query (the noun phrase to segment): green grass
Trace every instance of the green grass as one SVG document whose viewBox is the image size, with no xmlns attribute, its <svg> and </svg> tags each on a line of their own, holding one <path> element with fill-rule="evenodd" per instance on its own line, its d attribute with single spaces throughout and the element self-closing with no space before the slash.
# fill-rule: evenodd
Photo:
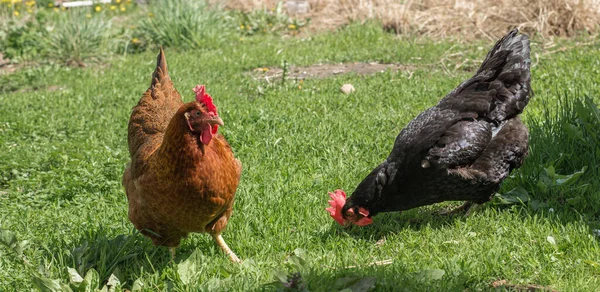
<svg viewBox="0 0 600 292">
<path fill-rule="evenodd" d="M 172 49 L 166 51 L 171 77 L 186 101 L 192 99 L 191 89 L 198 83 L 206 84 L 226 125 L 220 128 L 244 166 L 234 212 L 223 238 L 245 262 L 241 265 L 233 265 L 206 234 L 195 234 L 184 240 L 174 263 L 169 261 L 168 249 L 155 247 L 135 230 L 127 218 L 127 202 L 120 180 L 128 158 L 126 129 L 130 111 L 149 84 L 156 51 L 115 60 L 107 67 L 72 69 L 52 68 L 41 77 L 28 70 L 1 77 L 3 82 L 12 82 L 22 89 L 0 94 L 0 229 L 11 231 L 17 238 L 8 240 L 9 232 L 3 231 L 3 240 L 13 247 L 0 246 L 0 291 L 20 291 L 34 287 L 34 275 L 69 285 L 69 268 L 73 268 L 95 288 L 101 288 L 113 273 L 119 280 L 121 289 L 166 290 L 262 290 L 279 275 L 299 272 L 309 291 L 327 291 L 343 287 L 341 277 L 374 277 L 376 290 L 438 291 L 489 290 L 493 281 L 505 279 L 511 284 L 538 284 L 566 291 L 594 291 L 600 284 L 600 248 L 592 230 L 600 227 L 600 185 L 598 132 L 600 121 L 593 118 L 591 105 L 578 113 L 569 106 L 587 96 L 598 105 L 600 98 L 600 78 L 596 44 L 540 57 L 531 74 L 536 95 L 522 116 L 531 129 L 531 154 L 523 168 L 508 179 L 501 193 L 522 186 L 531 198 L 527 203 L 514 205 L 486 204 L 469 217 L 436 215 L 438 210 L 454 203 L 429 206 L 397 214 L 380 214 L 369 227 L 342 229 L 326 214 L 327 192 L 340 187 L 350 192 L 367 173 L 386 157 L 399 130 L 417 114 L 437 101 L 473 72 L 461 70 L 446 72 L 438 61 L 453 52 L 466 52 L 464 57 L 482 59 L 490 43 L 455 46 L 450 43 L 399 39 L 372 25 L 354 25 L 340 32 L 299 39 L 283 39 L 268 35 L 239 39 L 231 45 L 182 52 Z M 325 62 L 376 61 L 416 64 L 413 74 L 385 72 L 367 76 L 339 75 L 323 80 L 304 80 L 301 89 L 295 81 L 268 83 L 255 80 L 246 72 L 259 67 L 280 65 L 284 60 L 295 66 Z M 588 167 L 574 184 L 557 186 L 543 178 L 550 166 L 565 175 Z M 358 91 L 348 96 L 338 92 L 342 83 L 352 83 Z M 372 262 L 393 259 L 390 265 L 370 266 Z"/>
</svg>

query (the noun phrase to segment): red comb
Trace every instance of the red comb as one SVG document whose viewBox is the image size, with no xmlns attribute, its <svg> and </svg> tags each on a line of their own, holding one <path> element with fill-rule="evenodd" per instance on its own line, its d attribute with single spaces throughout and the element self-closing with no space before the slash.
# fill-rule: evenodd
<svg viewBox="0 0 600 292">
<path fill-rule="evenodd" d="M 196 94 L 196 98 L 195 96 L 196 101 L 206 106 L 209 113 L 213 115 L 218 115 L 216 106 L 214 105 L 212 97 L 208 94 L 206 93 L 205 86 L 203 85 L 197 85 L 193 90 Z M 212 128 L 212 133 L 213 135 L 217 133 L 218 129 L 218 125 L 213 125 Z"/>
<path fill-rule="evenodd" d="M 203 85 L 198 85 L 193 89 L 196 94 L 196 101 L 205 105 L 210 113 L 217 115 L 217 109 L 213 102 L 212 97 L 208 94 L 206 93 L 205 86 Z"/>
<path fill-rule="evenodd" d="M 346 195 L 344 191 L 340 190 L 336 190 L 335 192 L 328 192 L 329 195 L 332 200 L 328 201 L 330 207 L 325 209 L 330 213 L 330 215 L 333 219 L 341 225 L 344 225 L 344 219 L 341 213 L 344 205 L 346 201 Z"/>
</svg>

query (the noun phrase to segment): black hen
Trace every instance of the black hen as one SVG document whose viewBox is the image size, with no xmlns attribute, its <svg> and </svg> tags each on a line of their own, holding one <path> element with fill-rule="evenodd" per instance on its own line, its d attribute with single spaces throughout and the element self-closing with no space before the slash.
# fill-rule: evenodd
<svg viewBox="0 0 600 292">
<path fill-rule="evenodd" d="M 332 194 L 331 206 L 328 210 L 339 223 L 365 225 L 371 222 L 371 217 L 381 212 L 399 211 L 445 201 L 466 200 L 465 208 L 472 203 L 484 203 L 488 201 L 512 170 L 521 166 L 528 151 L 528 130 L 518 117 L 527 104 L 532 93 L 530 87 L 530 50 L 528 37 L 521 34 L 515 29 L 499 40 L 487 55 L 480 68 L 474 76 L 461 84 L 435 106 L 426 110 L 411 121 L 397 136 L 392 151 L 385 161 L 375 168 L 358 186 L 350 198 L 345 202 L 345 194 L 339 190 Z"/>
</svg>

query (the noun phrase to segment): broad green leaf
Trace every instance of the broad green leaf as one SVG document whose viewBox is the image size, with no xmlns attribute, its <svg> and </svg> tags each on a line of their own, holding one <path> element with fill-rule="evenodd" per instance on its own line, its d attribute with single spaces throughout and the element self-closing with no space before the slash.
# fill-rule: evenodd
<svg viewBox="0 0 600 292">
<path fill-rule="evenodd" d="M 3 229 L 1 230 L 0 231 L 0 243 L 12 249 L 16 243 L 16 237 L 15 233 L 9 230 L 5 230 Z"/>
<path fill-rule="evenodd" d="M 585 198 L 577 196 L 579 197 L 567 198 L 566 201 L 568 203 L 572 206 L 579 206 L 581 202 L 584 202 L 584 199 Z"/>
<path fill-rule="evenodd" d="M 275 270 L 273 271 L 273 275 L 275 279 L 275 280 L 283 283 L 287 282 L 287 273 L 283 270 Z"/>
<path fill-rule="evenodd" d="M 84 280 L 82 276 L 78 273 L 76 269 L 69 267 L 67 268 L 70 278 L 70 282 L 75 288 L 79 288 Z"/>
<path fill-rule="evenodd" d="M 138 279 L 136 280 L 135 280 L 132 286 L 131 290 L 132 292 L 143 291 L 144 287 L 144 283 L 142 279 Z"/>
<path fill-rule="evenodd" d="M 177 265 L 178 274 L 182 282 L 187 285 L 191 283 L 195 279 L 198 272 L 197 263 L 198 253 L 196 249 L 187 259 Z"/>
<path fill-rule="evenodd" d="M 555 184 L 556 186 L 560 186 L 562 185 L 567 186 L 571 185 L 577 181 L 585 172 L 588 166 L 584 166 L 581 170 L 573 173 L 569 175 L 561 175 L 557 174 L 555 177 Z"/>
<path fill-rule="evenodd" d="M 88 292 L 92 292 L 99 288 L 100 284 L 99 276 L 98 272 L 94 269 L 93 268 L 88 270 L 84 278 L 83 285 L 83 287 L 84 291 Z"/>
<path fill-rule="evenodd" d="M 441 280 L 445 273 L 445 271 L 441 269 L 426 269 L 428 270 L 423 270 L 417 273 L 417 278 L 418 278 L 423 281 L 426 281 Z"/>
<path fill-rule="evenodd" d="M 295 255 L 292 255 L 288 257 L 289 258 L 285 261 L 295 267 L 295 269 L 300 270 L 302 270 L 304 267 L 306 262 L 305 261 L 305 260 Z"/>
<path fill-rule="evenodd" d="M 565 122 L 563 126 L 563 129 L 569 136 L 570 137 L 574 139 L 579 140 L 583 138 L 583 134 L 582 130 L 578 127 L 570 123 Z"/>
<path fill-rule="evenodd" d="M 20 255 L 22 255 L 25 248 L 29 245 L 29 241 L 25 240 L 17 242 L 17 243 L 14 248 L 15 252 Z"/>
<path fill-rule="evenodd" d="M 116 288 L 120 287 L 120 280 L 113 274 L 111 274 L 108 279 L 105 287 L 108 287 L 108 291 L 112 292 L 116 291 Z"/>
<path fill-rule="evenodd" d="M 499 194 L 496 196 L 499 200 L 499 203 L 505 205 L 509 205 L 518 203 L 522 203 L 526 202 L 530 200 L 530 197 L 527 191 L 522 187 L 517 187 L 504 194 Z"/>
<path fill-rule="evenodd" d="M 33 280 L 34 287 L 43 292 L 72 292 L 72 289 L 66 285 L 61 283 L 58 279 L 53 280 L 48 278 L 36 276 L 35 277 L 34 275 Z"/>
<path fill-rule="evenodd" d="M 290 264 L 297 270 L 303 270 L 306 264 L 306 262 L 304 258 L 306 257 L 306 251 L 300 248 L 298 248 L 294 250 L 292 255 L 291 255 L 286 259 L 286 263 Z"/>
</svg>

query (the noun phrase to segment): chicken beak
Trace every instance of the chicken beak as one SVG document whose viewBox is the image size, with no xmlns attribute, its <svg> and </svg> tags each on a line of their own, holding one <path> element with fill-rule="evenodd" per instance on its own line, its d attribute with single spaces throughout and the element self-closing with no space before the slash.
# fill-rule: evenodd
<svg viewBox="0 0 600 292">
<path fill-rule="evenodd" d="M 223 120 L 218 116 L 214 115 L 216 116 L 212 116 L 207 122 L 212 125 L 215 125 L 224 126 Z"/>
</svg>

